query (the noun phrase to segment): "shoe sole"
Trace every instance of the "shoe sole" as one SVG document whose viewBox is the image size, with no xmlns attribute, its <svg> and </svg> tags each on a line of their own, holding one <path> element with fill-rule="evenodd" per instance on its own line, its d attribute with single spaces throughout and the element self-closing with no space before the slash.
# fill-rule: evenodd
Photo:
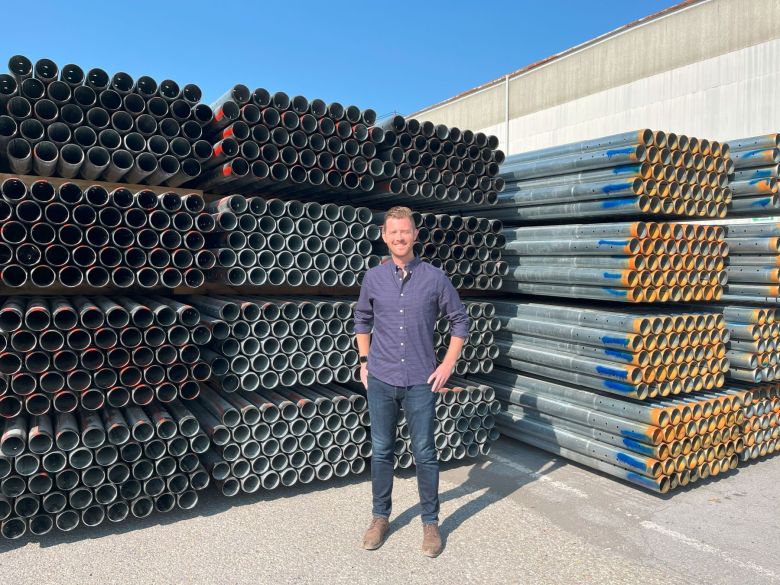
<svg viewBox="0 0 780 585">
<path fill-rule="evenodd" d="M 423 551 L 424 556 L 428 557 L 429 558 L 435 558 L 439 556 L 443 551 L 441 550 L 435 553 Z"/>
</svg>

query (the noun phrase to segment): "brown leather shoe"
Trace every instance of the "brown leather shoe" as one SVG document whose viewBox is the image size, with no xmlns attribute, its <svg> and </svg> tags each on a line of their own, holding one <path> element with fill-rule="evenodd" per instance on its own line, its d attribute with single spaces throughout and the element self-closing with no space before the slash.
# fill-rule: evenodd
<svg viewBox="0 0 780 585">
<path fill-rule="evenodd" d="M 441 554 L 442 550 L 442 542 L 438 524 L 423 524 L 423 530 L 424 534 L 422 546 L 422 551 L 424 555 L 434 558 Z"/>
<path fill-rule="evenodd" d="M 389 523 L 387 519 L 382 517 L 374 517 L 371 522 L 369 527 L 364 535 L 362 546 L 367 550 L 375 550 L 382 546 L 389 529 Z"/>
</svg>

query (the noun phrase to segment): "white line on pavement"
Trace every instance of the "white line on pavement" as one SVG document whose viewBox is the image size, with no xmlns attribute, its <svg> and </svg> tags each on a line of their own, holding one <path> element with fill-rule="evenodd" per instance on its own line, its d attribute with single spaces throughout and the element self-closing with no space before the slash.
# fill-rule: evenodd
<svg viewBox="0 0 780 585">
<path fill-rule="evenodd" d="M 749 570 L 776 581 L 780 581 L 780 576 L 769 569 L 768 569 L 750 561 L 745 561 L 732 557 L 726 552 L 713 546 L 683 534 L 664 527 L 650 521 L 642 521 L 640 524 L 643 528 L 655 531 L 693 548 L 699 551 L 715 555 L 725 562 L 736 566 L 742 569 Z"/>
</svg>

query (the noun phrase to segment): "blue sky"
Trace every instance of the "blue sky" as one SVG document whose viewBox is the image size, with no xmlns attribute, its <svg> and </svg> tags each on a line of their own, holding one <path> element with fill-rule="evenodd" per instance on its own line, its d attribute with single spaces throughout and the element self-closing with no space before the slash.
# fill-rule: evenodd
<svg viewBox="0 0 780 585">
<path fill-rule="evenodd" d="M 1 64 L 18 52 L 34 60 L 46 56 L 61 65 L 71 62 L 86 68 L 100 67 L 111 73 L 119 71 L 201 85 L 205 102 L 215 99 L 235 83 L 277 91 L 374 108 L 381 115 L 395 111 L 408 114 L 676 3 L 671 0 L 600 0 L 593 2 L 574 0 L 468 2 L 459 0 L 374 2 L 324 1 L 270 2 L 233 0 L 222 2 L 141 0 L 105 2 L 34 0 L 28 6 L 37 13 L 34 25 L 17 26 L 13 17 L 3 29 Z"/>
</svg>

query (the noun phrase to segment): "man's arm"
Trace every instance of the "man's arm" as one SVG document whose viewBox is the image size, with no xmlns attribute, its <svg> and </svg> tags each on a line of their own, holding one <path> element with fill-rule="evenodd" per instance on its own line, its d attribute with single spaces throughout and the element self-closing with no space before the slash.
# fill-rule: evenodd
<svg viewBox="0 0 780 585">
<path fill-rule="evenodd" d="M 358 350 L 359 356 L 367 356 L 369 351 L 370 343 L 370 333 L 356 333 L 356 339 Z"/>
<path fill-rule="evenodd" d="M 441 365 L 447 365 L 450 371 L 454 370 L 455 365 L 460 356 L 463 347 L 465 343 L 465 338 L 451 336 L 449 345 L 447 351 Z"/>
<path fill-rule="evenodd" d="M 373 307 L 371 301 L 368 284 L 368 274 L 361 287 L 359 297 L 354 310 L 354 318 L 356 337 L 356 342 L 359 356 L 367 356 L 369 351 L 370 343 L 370 333 L 372 329 L 374 320 Z M 365 362 L 360 364 L 360 380 L 367 390 L 367 377 L 368 373 L 367 366 Z"/>
<path fill-rule="evenodd" d="M 367 356 L 369 351 L 370 343 L 370 333 L 357 333 L 356 338 L 359 356 Z M 367 390 L 368 375 L 367 362 L 364 361 L 360 363 L 360 380 L 366 390 Z"/>
<path fill-rule="evenodd" d="M 439 307 L 445 318 L 449 321 L 451 328 L 451 337 L 448 349 L 442 362 L 428 379 L 428 383 L 432 384 L 432 391 L 435 392 L 441 389 L 446 383 L 453 371 L 462 349 L 468 336 L 470 321 L 466 310 L 449 278 L 444 277 L 441 291 L 439 295 Z"/>
</svg>

